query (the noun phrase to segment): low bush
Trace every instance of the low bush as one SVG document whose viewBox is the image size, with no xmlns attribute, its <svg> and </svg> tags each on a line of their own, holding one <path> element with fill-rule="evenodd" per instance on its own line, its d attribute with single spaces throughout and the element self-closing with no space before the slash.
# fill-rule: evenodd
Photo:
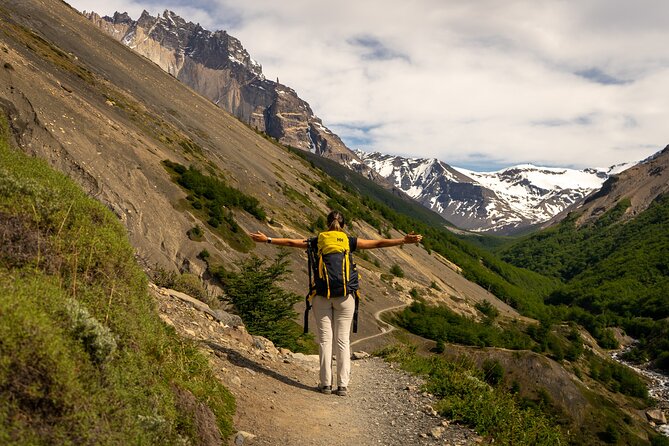
<svg viewBox="0 0 669 446">
<path fill-rule="evenodd" d="M 479 434 L 492 436 L 496 444 L 523 446 L 552 446 L 566 443 L 562 432 L 550 415 L 544 414 L 540 408 L 523 408 L 514 395 L 501 388 L 493 387 L 486 382 L 482 371 L 463 359 L 459 361 L 450 361 L 438 356 L 422 357 L 416 354 L 413 348 L 402 345 L 387 348 L 378 353 L 387 360 L 397 362 L 411 372 L 425 375 L 427 379 L 426 389 L 440 399 L 436 407 L 441 415 L 453 420 L 459 421 L 475 429 Z"/>
</svg>

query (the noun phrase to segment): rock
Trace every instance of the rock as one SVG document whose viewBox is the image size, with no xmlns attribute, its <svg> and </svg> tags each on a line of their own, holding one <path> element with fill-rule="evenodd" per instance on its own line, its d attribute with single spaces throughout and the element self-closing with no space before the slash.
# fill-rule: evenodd
<svg viewBox="0 0 669 446">
<path fill-rule="evenodd" d="M 356 351 L 358 352 L 353 352 L 351 359 L 356 360 L 358 360 L 368 358 L 371 356 L 369 353 L 362 351 Z"/>
<path fill-rule="evenodd" d="M 231 383 L 237 386 L 241 387 L 242 383 L 241 378 L 240 380 L 239 376 L 233 376 L 230 381 L 231 381 Z"/>
<path fill-rule="evenodd" d="M 242 326 L 243 322 L 240 316 L 231 314 L 222 310 L 211 310 L 211 314 L 220 322 L 230 327 L 235 327 Z"/>
<path fill-rule="evenodd" d="M 228 326 L 233 327 L 243 326 L 243 322 L 239 316 L 228 313 L 222 310 L 213 310 L 205 303 L 184 293 L 175 290 L 158 287 L 154 285 L 155 286 L 151 288 L 164 295 L 166 294 L 189 304 L 195 309 L 203 312 L 211 316 L 216 320 Z"/>
<path fill-rule="evenodd" d="M 404 389 L 410 392 L 416 392 L 418 391 L 418 387 L 414 385 L 409 385 Z"/>
<path fill-rule="evenodd" d="M 443 435 L 445 431 L 445 429 L 443 426 L 440 426 L 433 428 L 430 433 L 431 433 L 432 437 L 437 438 L 435 439 L 440 439 Z"/>
<path fill-rule="evenodd" d="M 163 314 L 160 314 L 159 316 L 166 324 L 174 327 L 174 322 L 167 316 Z"/>
<path fill-rule="evenodd" d="M 279 351 L 270 340 L 261 336 L 253 336 L 253 344 L 255 348 L 272 356 L 279 356 Z"/>
<path fill-rule="evenodd" d="M 646 415 L 649 421 L 653 422 L 657 424 L 667 424 L 666 416 L 665 415 L 663 411 L 659 409 L 653 409 L 655 410 L 650 410 L 646 411 Z"/>
<path fill-rule="evenodd" d="M 196 398 L 190 391 L 173 386 L 173 390 L 176 398 L 177 411 L 189 414 L 194 422 L 194 427 L 197 434 L 196 444 L 203 446 L 216 446 L 222 444 L 222 438 L 221 433 L 218 427 L 216 416 L 208 406 Z"/>
<path fill-rule="evenodd" d="M 248 333 L 243 325 L 241 326 L 233 327 L 225 329 L 225 334 L 226 338 L 231 339 L 237 341 L 241 344 L 249 346 L 253 345 L 253 337 Z"/>
<path fill-rule="evenodd" d="M 256 436 L 248 432 L 242 431 L 240 431 L 236 434 L 235 439 L 235 443 L 234 441 L 235 446 L 240 446 L 251 443 L 249 442 L 256 438 Z"/>
<path fill-rule="evenodd" d="M 248 125 L 277 139 L 283 144 L 307 151 L 316 148 L 319 155 L 338 161 L 357 160 L 357 168 L 372 176 L 372 172 L 343 142 L 340 138 L 324 126 L 321 119 L 315 116 L 309 104 L 302 100 L 293 89 L 265 78 L 260 65 L 254 62 L 239 40 L 225 33 L 213 33 L 166 11 L 163 16 L 152 17 L 146 13 L 137 22 L 118 14 L 112 20 L 102 20 L 96 15 L 91 14 L 87 16 L 97 26 L 138 53 L 156 63 L 163 69 Z M 197 52 L 182 52 L 187 47 L 198 48 Z"/>
</svg>

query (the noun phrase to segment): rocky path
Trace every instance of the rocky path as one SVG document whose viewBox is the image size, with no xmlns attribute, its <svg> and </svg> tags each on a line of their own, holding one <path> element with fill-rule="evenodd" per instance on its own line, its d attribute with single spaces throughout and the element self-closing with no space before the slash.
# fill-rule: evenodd
<svg viewBox="0 0 669 446">
<path fill-rule="evenodd" d="M 443 419 L 432 409 L 435 398 L 421 390 L 421 380 L 402 371 L 378 358 L 368 357 L 353 361 L 349 396 L 325 395 L 316 391 L 318 368 L 318 358 L 276 349 L 266 340 L 248 335 L 242 327 L 231 327 L 186 301 L 175 292 L 154 288 L 162 318 L 181 334 L 198 342 L 209 357 L 215 373 L 236 397 L 237 407 L 235 426 L 239 432 L 231 440 L 231 444 L 267 446 L 321 446 L 380 445 L 395 446 L 426 445 L 467 445 L 484 443 L 483 439 L 469 429 Z"/>
</svg>

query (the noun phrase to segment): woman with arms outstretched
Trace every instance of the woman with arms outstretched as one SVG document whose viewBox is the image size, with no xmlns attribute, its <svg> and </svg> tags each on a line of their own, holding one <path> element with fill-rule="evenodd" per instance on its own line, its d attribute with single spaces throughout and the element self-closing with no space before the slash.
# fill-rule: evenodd
<svg viewBox="0 0 669 446">
<path fill-rule="evenodd" d="M 355 307 L 355 299 L 354 295 L 357 291 L 357 272 L 351 258 L 351 253 L 358 249 L 369 249 L 390 247 L 419 242 L 423 239 L 421 235 L 411 233 L 397 239 L 380 239 L 372 240 L 349 237 L 342 231 L 345 225 L 344 215 L 337 211 L 331 211 L 327 218 L 328 230 L 311 239 L 272 238 L 259 231 L 248 235 L 256 242 L 306 249 L 312 247 L 322 255 L 315 263 L 313 274 L 322 277 L 320 281 L 316 277 L 316 286 L 312 286 L 313 292 L 312 304 L 317 325 L 319 349 L 320 371 L 320 379 L 319 390 L 326 394 L 332 393 L 332 370 L 330 365 L 334 339 L 336 343 L 337 371 L 337 387 L 334 393 L 345 397 L 350 376 L 350 333 Z M 328 257 L 340 259 L 339 267 L 333 268 Z M 336 276 L 341 271 L 347 276 L 340 286 Z M 333 253 L 341 255 L 327 256 Z"/>
</svg>

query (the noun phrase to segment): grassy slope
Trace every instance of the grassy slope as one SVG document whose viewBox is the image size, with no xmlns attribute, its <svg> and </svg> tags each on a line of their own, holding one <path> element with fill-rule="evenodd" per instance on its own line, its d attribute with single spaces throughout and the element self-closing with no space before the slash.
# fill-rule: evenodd
<svg viewBox="0 0 669 446">
<path fill-rule="evenodd" d="M 562 304 L 578 308 L 570 310 L 571 316 L 596 333 L 598 327 L 614 325 L 622 326 L 631 334 L 642 339 L 643 356 L 657 358 L 659 367 L 669 370 L 669 329 L 665 320 L 669 315 L 669 303 L 665 295 L 669 285 L 669 258 L 666 254 L 669 249 L 669 197 L 659 197 L 648 209 L 630 221 L 621 222 L 620 218 L 629 204 L 625 199 L 594 223 L 583 227 L 576 227 L 573 216 L 557 226 L 525 238 L 503 251 L 501 256 L 507 261 L 560 279 L 565 286 L 549 295 L 548 302 L 558 305 Z"/>
<path fill-rule="evenodd" d="M 3 239 L 0 250 L 0 434 L 1 444 L 175 444 L 185 441 L 197 443 L 197 432 L 201 419 L 197 419 L 188 401 L 208 406 L 213 413 L 212 420 L 225 436 L 231 434 L 234 400 L 230 393 L 213 377 L 206 360 L 191 344 L 180 339 L 159 318 L 152 300 L 147 293 L 146 278 L 135 262 L 124 228 L 106 208 L 88 197 L 70 180 L 49 168 L 44 162 L 27 157 L 9 146 L 4 122 L 0 147 L 0 233 Z"/>
<path fill-rule="evenodd" d="M 424 234 L 423 245 L 426 249 L 436 251 L 462 268 L 464 277 L 489 290 L 498 297 L 528 316 L 540 318 L 544 316 L 543 298 L 557 286 L 557 280 L 543 276 L 527 269 L 519 268 L 500 260 L 487 251 L 459 238 L 445 227 L 447 222 L 431 211 L 418 204 L 405 201 L 360 175 L 334 162 L 309 153 L 299 152 L 296 153 L 320 168 L 330 176 L 329 183 L 332 187 L 318 188 L 332 199 L 327 202 L 330 207 L 339 208 L 350 218 L 359 218 L 380 229 L 385 221 L 395 228 L 406 232 L 413 231 Z M 332 193 L 332 190 L 342 190 L 346 193 Z"/>
</svg>

